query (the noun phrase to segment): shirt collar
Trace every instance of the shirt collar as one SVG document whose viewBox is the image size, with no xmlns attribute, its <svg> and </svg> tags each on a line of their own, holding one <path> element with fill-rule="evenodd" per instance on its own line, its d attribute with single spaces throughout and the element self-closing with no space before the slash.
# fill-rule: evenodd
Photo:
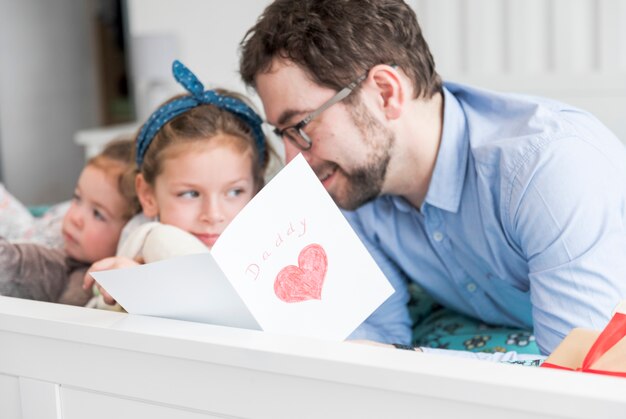
<svg viewBox="0 0 626 419">
<path fill-rule="evenodd" d="M 404 213 L 408 213 L 415 210 L 415 209 L 404 197 L 397 195 L 389 195 L 388 198 L 392 203 L 397 210 Z"/>
<path fill-rule="evenodd" d="M 445 87 L 443 87 L 444 99 L 444 110 L 442 135 L 434 170 L 425 199 L 425 203 L 456 214 L 460 203 L 466 172 L 469 144 L 465 113 L 456 97 Z"/>
</svg>

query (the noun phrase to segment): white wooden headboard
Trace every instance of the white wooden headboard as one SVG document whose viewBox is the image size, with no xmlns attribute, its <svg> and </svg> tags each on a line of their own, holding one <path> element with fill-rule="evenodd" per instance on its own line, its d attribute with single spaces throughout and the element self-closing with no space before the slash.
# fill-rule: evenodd
<svg viewBox="0 0 626 419">
<path fill-rule="evenodd" d="M 626 379 L 427 355 L 387 348 L 273 335 L 259 332 L 45 303 L 0 297 L 0 419 L 122 419 L 149 418 L 153 419 L 246 418 L 291 418 L 480 417 L 485 419 L 520 418 L 622 418 L 626 409 Z"/>
<path fill-rule="evenodd" d="M 497 90 L 532 94 L 560 100 L 590 111 L 612 129 L 622 141 L 626 141 L 626 2 L 621 0 L 407 0 L 414 8 L 434 56 L 438 70 L 445 80 L 467 83 Z"/>
</svg>

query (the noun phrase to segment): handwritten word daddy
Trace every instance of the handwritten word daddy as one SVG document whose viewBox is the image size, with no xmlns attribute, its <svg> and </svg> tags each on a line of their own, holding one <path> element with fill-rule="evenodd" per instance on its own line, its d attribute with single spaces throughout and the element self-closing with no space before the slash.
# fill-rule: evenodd
<svg viewBox="0 0 626 419">
<path fill-rule="evenodd" d="M 245 272 L 247 276 L 255 280 L 257 279 L 261 271 L 262 264 L 271 257 L 274 250 L 282 246 L 285 242 L 291 238 L 295 238 L 304 236 L 306 232 L 306 220 L 304 218 L 297 223 L 290 222 L 284 231 L 277 232 L 273 245 L 268 245 L 261 255 L 261 262 L 257 263 L 250 263 L 247 267 Z"/>
</svg>

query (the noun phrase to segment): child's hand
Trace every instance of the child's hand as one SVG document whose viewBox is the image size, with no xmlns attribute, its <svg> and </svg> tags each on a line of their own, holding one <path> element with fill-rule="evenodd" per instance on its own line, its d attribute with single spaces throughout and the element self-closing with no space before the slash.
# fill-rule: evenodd
<svg viewBox="0 0 626 419">
<path fill-rule="evenodd" d="M 83 289 L 87 290 L 92 288 L 94 283 L 102 296 L 105 303 L 111 305 L 113 305 L 117 302 L 107 293 L 105 289 L 100 286 L 91 275 L 91 272 L 123 268 L 139 265 L 138 262 L 128 258 L 119 256 L 111 257 L 100 260 L 91 265 L 84 277 L 83 285 Z"/>
</svg>

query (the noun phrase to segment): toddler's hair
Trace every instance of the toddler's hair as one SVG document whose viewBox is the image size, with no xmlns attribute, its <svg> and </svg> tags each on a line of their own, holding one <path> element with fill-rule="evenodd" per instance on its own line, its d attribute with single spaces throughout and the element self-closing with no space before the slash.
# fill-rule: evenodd
<svg viewBox="0 0 626 419">
<path fill-rule="evenodd" d="M 162 161 L 169 156 L 168 149 L 174 145 L 185 144 L 192 146 L 202 142 L 206 143 L 213 140 L 218 134 L 229 136 L 220 145 L 230 146 L 250 157 L 253 169 L 255 192 L 261 189 L 264 184 L 264 175 L 268 164 L 270 153 L 274 154 L 265 138 L 265 146 L 262 156 L 259 156 L 259 149 L 253 130 L 244 120 L 228 110 L 212 104 L 203 104 L 186 111 L 165 124 L 156 134 L 146 151 L 140 171 L 148 184 L 154 185 L 155 179 L 163 170 Z M 223 89 L 215 89 L 214 91 L 222 96 L 234 98 L 253 108 L 252 104 L 242 95 Z M 163 106 L 184 96 L 180 95 L 169 100 Z"/>
<path fill-rule="evenodd" d="M 134 156 L 135 152 L 134 140 L 129 138 L 120 138 L 109 142 L 100 153 L 88 160 L 87 165 L 96 167 L 104 171 L 108 176 L 113 178 L 118 187 L 118 191 L 123 198 L 126 204 L 126 209 L 122 216 L 127 221 L 142 210 L 136 193 L 134 184 L 135 164 Z"/>
</svg>

